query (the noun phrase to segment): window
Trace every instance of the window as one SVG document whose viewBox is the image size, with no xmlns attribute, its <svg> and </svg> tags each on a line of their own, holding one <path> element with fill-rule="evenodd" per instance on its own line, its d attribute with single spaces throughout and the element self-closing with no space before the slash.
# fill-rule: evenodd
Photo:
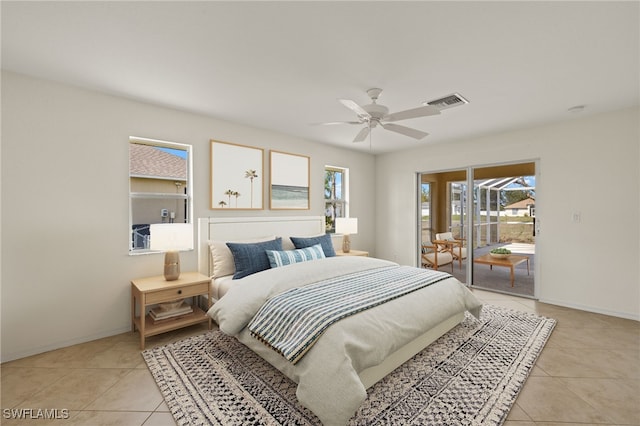
<svg viewBox="0 0 640 426">
<path fill-rule="evenodd" d="M 325 206 L 325 213 L 326 233 L 335 233 L 335 218 L 342 217 L 348 217 L 348 169 L 331 166 L 325 166 L 324 190 Z"/>
<path fill-rule="evenodd" d="M 150 236 L 149 229 L 151 224 L 160 223 L 191 223 L 192 197 L 191 178 L 191 146 L 182 144 L 139 138 L 130 138 L 129 154 L 130 210 L 130 237 L 129 247 L 130 253 L 140 253 L 149 252 L 150 242 Z"/>
</svg>

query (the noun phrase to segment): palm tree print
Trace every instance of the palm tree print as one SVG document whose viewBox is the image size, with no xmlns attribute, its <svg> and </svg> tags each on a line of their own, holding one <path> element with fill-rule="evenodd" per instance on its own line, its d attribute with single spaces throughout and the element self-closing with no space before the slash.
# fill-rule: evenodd
<svg viewBox="0 0 640 426">
<path fill-rule="evenodd" d="M 253 169 L 250 169 L 245 172 L 245 178 L 249 178 L 251 183 L 250 189 L 251 188 L 250 206 L 252 209 L 253 205 L 253 179 L 258 177 L 257 172 L 257 171 Z"/>
<path fill-rule="evenodd" d="M 234 191 L 230 189 L 228 189 L 224 194 L 228 196 L 229 201 L 228 203 L 230 206 L 231 202 L 231 196 L 235 195 L 234 194 Z"/>
</svg>

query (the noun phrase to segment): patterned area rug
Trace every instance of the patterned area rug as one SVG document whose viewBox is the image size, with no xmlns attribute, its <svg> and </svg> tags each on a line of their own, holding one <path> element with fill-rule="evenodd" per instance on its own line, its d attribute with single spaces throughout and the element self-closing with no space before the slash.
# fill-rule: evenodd
<svg viewBox="0 0 640 426">
<path fill-rule="evenodd" d="M 502 424 L 555 325 L 555 320 L 485 304 L 480 321 L 467 314 L 463 322 L 368 390 L 368 397 L 350 421 L 350 425 L 497 425 Z M 168 345 L 144 351 L 143 356 L 163 395 L 178 425 L 321 425 L 314 414 L 297 403 L 295 384 L 236 340 L 218 331 L 212 331 Z"/>
</svg>

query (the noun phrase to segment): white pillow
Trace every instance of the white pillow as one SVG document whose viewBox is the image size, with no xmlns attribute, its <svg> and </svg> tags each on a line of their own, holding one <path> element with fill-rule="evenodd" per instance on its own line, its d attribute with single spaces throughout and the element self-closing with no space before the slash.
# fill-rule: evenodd
<svg viewBox="0 0 640 426">
<path fill-rule="evenodd" d="M 217 278 L 229 275 L 233 275 L 235 272 L 235 265 L 232 253 L 226 244 L 227 241 L 217 241 L 209 241 L 211 264 L 210 273 L 213 278 Z M 228 242 L 245 243 L 260 242 L 273 240 L 277 237 L 274 236 L 266 236 L 264 237 L 260 237 L 253 239 L 228 241 Z"/>
</svg>

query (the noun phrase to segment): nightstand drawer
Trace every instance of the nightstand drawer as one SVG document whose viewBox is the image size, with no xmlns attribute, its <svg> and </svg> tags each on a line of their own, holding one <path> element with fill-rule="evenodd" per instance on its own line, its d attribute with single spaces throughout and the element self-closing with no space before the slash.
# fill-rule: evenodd
<svg viewBox="0 0 640 426">
<path fill-rule="evenodd" d="M 146 304 L 152 304 L 170 301 L 182 298 L 186 298 L 194 296 L 208 293 L 209 287 L 209 282 L 200 283 L 185 287 L 168 289 L 164 290 L 149 292 L 145 293 L 145 300 Z"/>
</svg>

